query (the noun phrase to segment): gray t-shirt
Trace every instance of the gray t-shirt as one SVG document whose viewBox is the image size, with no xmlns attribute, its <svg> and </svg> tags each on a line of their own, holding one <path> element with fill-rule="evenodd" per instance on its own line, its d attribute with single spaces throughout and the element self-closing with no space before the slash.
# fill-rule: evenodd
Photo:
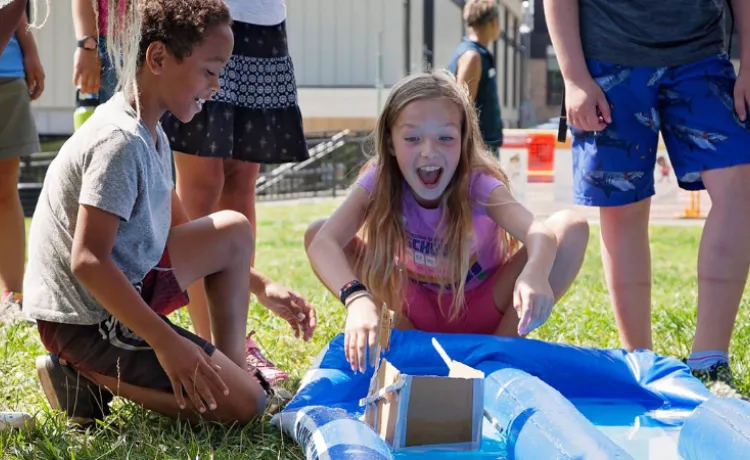
<svg viewBox="0 0 750 460">
<path fill-rule="evenodd" d="M 165 249 L 171 221 L 171 195 L 173 188 L 169 142 L 161 127 L 157 127 L 158 151 L 147 127 L 137 119 L 135 111 L 126 101 L 122 93 L 117 93 L 111 100 L 100 106 L 84 125 L 64 144 L 48 170 L 30 228 L 28 247 L 28 260 L 24 283 L 24 310 L 31 318 L 53 322 L 84 325 L 96 324 L 106 319 L 108 314 L 71 271 L 71 250 L 80 204 L 92 206 L 115 215 L 121 219 L 111 256 L 130 282 L 136 284 L 158 263 Z"/>
<path fill-rule="evenodd" d="M 580 28 L 584 57 L 627 66 L 667 67 L 687 64 L 714 55 L 726 52 L 727 35 L 726 18 L 728 12 L 725 0 L 579 0 Z"/>
</svg>

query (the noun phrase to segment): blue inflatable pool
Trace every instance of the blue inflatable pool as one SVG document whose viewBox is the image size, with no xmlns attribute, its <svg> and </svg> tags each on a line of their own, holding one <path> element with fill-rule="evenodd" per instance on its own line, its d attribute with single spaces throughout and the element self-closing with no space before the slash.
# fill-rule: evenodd
<svg viewBox="0 0 750 460">
<path fill-rule="evenodd" d="M 367 393 L 372 372 L 354 375 L 344 357 L 342 335 L 335 337 L 321 353 L 302 381 L 299 391 L 285 409 L 273 418 L 273 422 L 302 447 L 308 460 L 383 460 L 397 458 L 443 458 L 458 459 L 503 458 L 519 460 L 556 459 L 630 459 L 689 460 L 746 458 L 750 449 L 750 403 L 713 397 L 680 361 L 645 351 L 629 353 L 622 350 L 596 349 L 521 339 L 467 335 L 428 334 L 416 331 L 393 331 L 389 352 L 384 357 L 403 372 L 413 375 L 447 375 L 448 368 L 432 347 L 431 338 L 436 337 L 450 357 L 485 372 L 483 437 L 480 450 L 472 452 L 444 452 L 432 451 L 395 453 L 360 418 L 364 412 L 358 403 Z"/>
</svg>

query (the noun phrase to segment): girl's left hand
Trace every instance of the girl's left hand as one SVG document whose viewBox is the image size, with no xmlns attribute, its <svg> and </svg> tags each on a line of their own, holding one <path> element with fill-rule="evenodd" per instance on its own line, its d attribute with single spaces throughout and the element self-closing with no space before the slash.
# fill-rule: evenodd
<svg viewBox="0 0 750 460">
<path fill-rule="evenodd" d="M 288 322 L 294 331 L 296 338 L 300 338 L 300 331 L 305 342 L 312 337 L 315 328 L 317 324 L 317 320 L 315 308 L 311 305 L 300 295 L 274 282 L 270 282 L 266 285 L 262 294 L 256 294 L 260 303 L 280 317 Z"/>
<path fill-rule="evenodd" d="M 555 301 L 553 292 L 547 277 L 532 273 L 526 273 L 524 270 L 518 278 L 514 290 L 514 307 L 519 317 L 518 332 L 519 336 L 525 336 L 535 329 L 544 324 L 549 317 Z"/>
</svg>

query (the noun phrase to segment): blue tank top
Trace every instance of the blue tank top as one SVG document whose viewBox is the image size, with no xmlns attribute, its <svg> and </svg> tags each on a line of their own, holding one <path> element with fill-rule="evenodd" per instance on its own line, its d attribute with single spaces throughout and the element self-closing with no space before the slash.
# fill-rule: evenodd
<svg viewBox="0 0 750 460">
<path fill-rule="evenodd" d="M 25 74 L 23 62 L 23 56 L 18 42 L 15 36 L 12 36 L 9 43 L 0 55 L 0 78 L 23 78 Z"/>
<path fill-rule="evenodd" d="M 459 58 L 466 52 L 470 50 L 476 51 L 481 57 L 482 63 L 481 77 L 477 87 L 475 106 L 477 110 L 480 130 L 484 141 L 487 145 L 497 147 L 502 145 L 503 140 L 501 111 L 499 103 L 496 76 L 495 60 L 490 51 L 478 43 L 465 38 L 455 50 L 447 68 L 453 75 L 457 75 L 457 66 Z"/>
</svg>

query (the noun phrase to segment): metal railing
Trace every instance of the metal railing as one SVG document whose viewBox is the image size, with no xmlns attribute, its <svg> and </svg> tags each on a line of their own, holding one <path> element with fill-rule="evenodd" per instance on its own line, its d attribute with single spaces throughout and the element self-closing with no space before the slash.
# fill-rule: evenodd
<svg viewBox="0 0 750 460">
<path fill-rule="evenodd" d="M 369 132 L 356 132 L 345 130 L 315 133 L 308 133 L 309 159 L 298 163 L 289 163 L 276 166 L 264 165 L 256 184 L 256 199 L 260 201 L 268 201 L 316 197 L 336 197 L 349 187 L 365 159 L 363 145 L 365 139 Z M 41 152 L 22 157 L 20 161 L 20 172 L 18 190 L 25 216 L 31 217 L 35 209 L 47 170 L 58 152 Z"/>
<path fill-rule="evenodd" d="M 256 200 L 265 201 L 327 196 L 335 197 L 348 188 L 353 178 L 365 159 L 363 145 L 366 133 L 356 133 L 346 130 L 336 133 L 327 139 L 315 138 L 307 140 L 312 146 L 309 159 L 298 163 L 282 165 L 268 172 L 262 173 L 256 184 Z"/>
</svg>

